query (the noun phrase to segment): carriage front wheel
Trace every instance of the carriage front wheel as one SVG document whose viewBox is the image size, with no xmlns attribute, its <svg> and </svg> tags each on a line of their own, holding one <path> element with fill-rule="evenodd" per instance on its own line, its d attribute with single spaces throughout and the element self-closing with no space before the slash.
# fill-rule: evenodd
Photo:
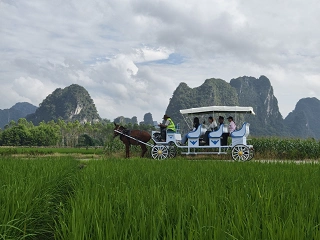
<svg viewBox="0 0 320 240">
<path fill-rule="evenodd" d="M 164 145 L 157 145 L 153 146 L 151 151 L 151 155 L 153 159 L 162 160 L 166 159 L 169 155 L 169 149 Z"/>
<path fill-rule="evenodd" d="M 232 148 L 232 152 L 231 152 L 233 160 L 238 161 L 245 161 L 249 160 L 254 156 L 251 156 L 249 147 L 245 145 L 241 144 L 237 144 Z"/>
</svg>

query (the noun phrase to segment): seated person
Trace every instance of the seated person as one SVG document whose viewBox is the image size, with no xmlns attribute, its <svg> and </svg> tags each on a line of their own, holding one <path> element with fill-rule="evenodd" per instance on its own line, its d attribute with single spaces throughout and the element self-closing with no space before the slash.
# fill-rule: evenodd
<svg viewBox="0 0 320 240">
<path fill-rule="evenodd" d="M 160 126 L 161 134 L 161 141 L 166 141 L 166 132 L 170 132 L 175 133 L 176 131 L 175 125 L 171 118 L 166 114 L 165 114 L 163 118 L 165 122 L 163 123 L 158 124 L 159 128 Z"/>
<path fill-rule="evenodd" d="M 233 117 L 230 116 L 227 118 L 229 122 L 228 129 L 229 135 L 234 131 L 236 130 L 236 125 L 233 120 Z"/>
<path fill-rule="evenodd" d="M 195 117 L 193 123 L 193 129 L 190 131 L 194 131 L 197 130 L 200 124 L 199 119 L 198 117 Z M 181 143 L 182 144 L 184 145 L 186 142 L 188 138 L 187 137 L 188 133 L 186 134 L 184 134 L 186 135 L 182 138 Z"/>
<path fill-rule="evenodd" d="M 210 132 L 218 130 L 218 128 L 217 124 L 215 120 L 211 115 L 208 119 L 208 124 L 209 122 L 208 126 L 206 126 L 207 131 L 205 132 L 204 136 L 204 140 L 206 145 L 209 145 L 209 134 Z M 205 122 L 202 123 L 205 124 Z"/>
<path fill-rule="evenodd" d="M 226 146 L 227 144 L 227 142 L 229 134 L 228 132 L 223 132 L 222 136 L 221 137 L 221 146 Z M 219 123 L 219 128 L 220 126 L 220 125 L 224 125 L 224 118 L 223 116 L 219 116 L 218 121 Z"/>
<path fill-rule="evenodd" d="M 233 118 L 234 117 L 230 116 L 227 118 L 229 122 L 228 129 L 228 135 L 229 137 L 231 133 L 236 130 L 236 125 L 234 121 L 233 122 Z"/>
</svg>

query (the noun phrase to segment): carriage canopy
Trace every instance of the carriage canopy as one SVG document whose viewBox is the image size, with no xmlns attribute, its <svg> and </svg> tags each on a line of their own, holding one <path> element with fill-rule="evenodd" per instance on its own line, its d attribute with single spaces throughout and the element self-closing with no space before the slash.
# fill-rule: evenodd
<svg viewBox="0 0 320 240">
<path fill-rule="evenodd" d="M 246 113 L 255 115 L 255 114 L 252 107 L 233 106 L 208 106 L 206 107 L 193 108 L 185 109 L 180 110 L 180 113 L 183 114 L 201 114 L 218 113 Z"/>
</svg>

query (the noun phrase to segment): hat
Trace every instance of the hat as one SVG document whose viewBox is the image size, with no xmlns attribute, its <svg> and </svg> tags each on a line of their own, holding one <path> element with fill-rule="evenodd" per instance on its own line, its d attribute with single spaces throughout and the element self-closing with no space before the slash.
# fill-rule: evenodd
<svg viewBox="0 0 320 240">
<path fill-rule="evenodd" d="M 226 119 L 230 119 L 233 120 L 233 118 L 234 117 L 230 116 Z"/>
<path fill-rule="evenodd" d="M 166 113 L 163 117 L 163 119 L 165 119 L 170 118 Z"/>
</svg>

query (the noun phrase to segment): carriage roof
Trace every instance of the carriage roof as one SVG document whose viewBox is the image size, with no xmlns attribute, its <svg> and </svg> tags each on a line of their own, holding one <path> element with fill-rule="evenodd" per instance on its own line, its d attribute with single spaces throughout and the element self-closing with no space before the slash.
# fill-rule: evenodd
<svg viewBox="0 0 320 240">
<path fill-rule="evenodd" d="M 233 106 L 206 106 L 208 107 L 204 107 L 194 108 L 184 109 L 180 110 L 180 113 L 183 114 L 207 114 L 215 112 L 220 113 L 247 113 L 255 115 L 255 114 L 252 107 Z"/>
</svg>

